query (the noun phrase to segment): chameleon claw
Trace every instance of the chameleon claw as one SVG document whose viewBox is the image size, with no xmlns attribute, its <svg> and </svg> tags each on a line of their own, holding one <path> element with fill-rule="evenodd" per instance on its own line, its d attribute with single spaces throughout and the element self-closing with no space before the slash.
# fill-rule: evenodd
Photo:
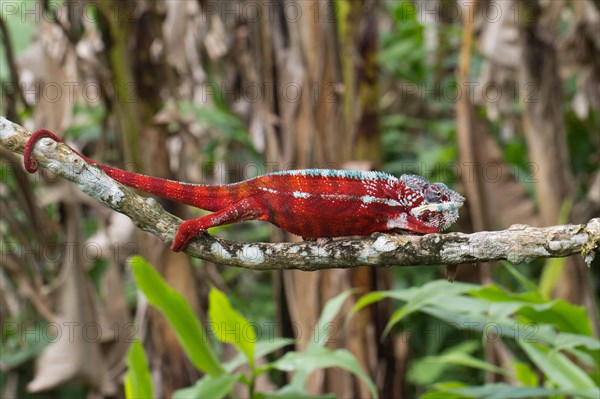
<svg viewBox="0 0 600 399">
<path fill-rule="evenodd" d="M 178 230 L 174 240 L 171 246 L 171 250 L 175 252 L 180 252 L 185 250 L 189 244 L 189 243 L 194 237 L 197 233 L 197 231 L 192 231 L 186 223 L 187 221 L 183 221 Z"/>
<path fill-rule="evenodd" d="M 333 241 L 333 238 L 329 237 L 320 237 L 316 239 L 316 243 L 318 247 L 322 247 L 329 243 Z"/>
</svg>

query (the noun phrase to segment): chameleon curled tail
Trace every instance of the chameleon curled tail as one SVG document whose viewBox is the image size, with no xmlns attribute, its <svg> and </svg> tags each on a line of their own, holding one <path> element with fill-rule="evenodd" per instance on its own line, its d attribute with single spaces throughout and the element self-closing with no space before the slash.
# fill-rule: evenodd
<svg viewBox="0 0 600 399">
<path fill-rule="evenodd" d="M 437 233 L 447 228 L 458 219 L 458 210 L 465 200 L 462 196 L 441 183 L 430 183 L 422 177 L 414 175 L 403 175 L 399 179 L 386 173 L 367 171 L 363 172 L 321 169 L 311 169 L 276 172 L 260 176 L 237 183 L 224 185 L 209 185 L 186 183 L 147 176 L 98 163 L 73 150 L 78 155 L 91 165 L 98 167 L 115 180 L 127 186 L 213 212 L 207 215 L 181 223 L 171 248 L 175 251 L 182 251 L 197 234 L 212 227 L 248 220 L 260 220 L 267 221 L 291 233 L 307 238 L 318 238 L 352 236 L 367 236 L 376 232 L 394 232 L 400 230 L 418 233 Z M 36 142 L 44 137 L 62 143 L 61 139 L 44 129 L 34 132 L 27 144 L 24 154 L 24 166 L 30 174 L 37 170 L 37 161 L 30 156 Z"/>
<path fill-rule="evenodd" d="M 111 178 L 129 187 L 136 188 L 149 193 L 211 211 L 216 211 L 225 208 L 235 200 L 235 185 L 228 185 L 224 186 L 180 183 L 176 181 L 148 176 L 112 167 L 96 162 L 70 147 L 69 148 L 88 163 L 101 169 Z M 184 222 L 180 226 L 172 247 L 173 251 L 180 251 L 186 248 L 188 243 L 198 232 L 220 224 L 214 221 L 215 217 L 207 218 L 200 218 Z M 66 145 L 61 139 L 46 129 L 40 129 L 33 133 L 28 142 L 24 151 L 24 167 L 30 174 L 38 170 L 38 163 L 31 155 L 35 145 L 40 139 L 47 138 Z M 203 219 L 203 223 L 197 222 Z"/>
</svg>

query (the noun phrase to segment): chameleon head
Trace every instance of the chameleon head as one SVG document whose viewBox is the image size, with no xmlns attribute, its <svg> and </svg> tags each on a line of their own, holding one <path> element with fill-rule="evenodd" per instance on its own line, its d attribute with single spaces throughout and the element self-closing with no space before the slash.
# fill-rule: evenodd
<svg viewBox="0 0 600 399">
<path fill-rule="evenodd" d="M 463 205 L 465 198 L 457 192 L 452 190 L 442 183 L 430 183 L 422 177 L 414 175 L 404 175 L 400 178 L 405 187 L 404 199 L 411 216 L 412 216 L 427 227 L 440 231 L 447 229 L 458 219 L 458 210 Z"/>
</svg>

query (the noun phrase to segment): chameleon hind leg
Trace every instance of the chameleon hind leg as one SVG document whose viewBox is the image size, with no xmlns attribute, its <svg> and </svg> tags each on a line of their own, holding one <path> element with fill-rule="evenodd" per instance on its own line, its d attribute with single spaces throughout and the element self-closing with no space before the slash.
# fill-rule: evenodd
<svg viewBox="0 0 600 399">
<path fill-rule="evenodd" d="M 176 252 L 185 250 L 191 240 L 199 233 L 213 227 L 234 223 L 247 220 L 254 220 L 263 218 L 263 213 L 260 208 L 255 202 L 250 199 L 244 199 L 227 207 L 213 213 L 195 219 L 187 220 L 181 223 L 179 227 L 173 243 L 171 249 Z"/>
</svg>

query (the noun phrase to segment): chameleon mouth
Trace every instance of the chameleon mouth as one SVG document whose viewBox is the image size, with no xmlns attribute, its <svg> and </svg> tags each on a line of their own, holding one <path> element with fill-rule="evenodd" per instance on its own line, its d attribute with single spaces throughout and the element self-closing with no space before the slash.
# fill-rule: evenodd
<svg viewBox="0 0 600 399">
<path fill-rule="evenodd" d="M 431 223 L 435 224 L 441 230 L 446 230 L 459 219 L 458 211 L 466 199 L 457 193 L 454 193 L 451 200 L 446 202 L 426 204 L 413 208 L 410 212 L 413 217 L 420 218 L 424 213 L 429 212 L 435 214 L 434 220 L 436 221 L 431 220 Z"/>
<path fill-rule="evenodd" d="M 425 212 L 443 212 L 458 213 L 458 209 L 463 205 L 463 201 L 449 201 L 447 202 L 428 204 L 422 205 L 414 208 L 409 212 L 415 217 L 419 217 Z"/>
</svg>

